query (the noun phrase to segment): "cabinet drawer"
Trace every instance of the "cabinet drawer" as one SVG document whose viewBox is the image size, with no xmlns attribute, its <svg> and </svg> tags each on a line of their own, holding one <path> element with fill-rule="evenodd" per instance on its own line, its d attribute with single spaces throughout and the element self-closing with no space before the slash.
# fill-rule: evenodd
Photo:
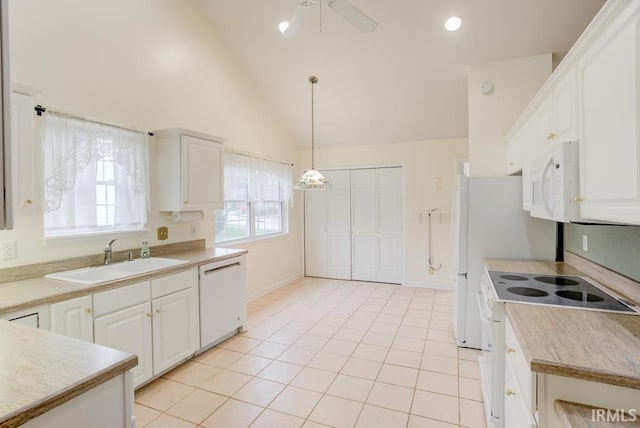
<svg viewBox="0 0 640 428">
<path fill-rule="evenodd" d="M 511 325 L 507 317 L 505 324 L 505 365 L 512 368 L 514 377 L 523 396 L 524 401 L 532 412 L 536 410 L 536 384 L 535 377 L 531 371 Z"/>
<path fill-rule="evenodd" d="M 127 286 L 94 294 L 93 298 L 94 310 L 94 316 L 100 316 L 138 304 L 149 301 L 150 297 L 150 286 L 149 281 L 145 281 Z"/>
<path fill-rule="evenodd" d="M 534 418 L 526 397 L 519 386 L 513 368 L 507 360 L 505 367 L 505 395 L 504 399 L 505 407 L 505 427 L 519 427 L 536 428 L 537 424 Z"/>
<path fill-rule="evenodd" d="M 183 290 L 189 288 L 194 287 L 196 279 L 196 270 L 194 268 L 189 270 L 173 274 L 158 278 L 151 279 L 151 295 L 152 299 L 167 295 L 177 291 Z"/>
</svg>

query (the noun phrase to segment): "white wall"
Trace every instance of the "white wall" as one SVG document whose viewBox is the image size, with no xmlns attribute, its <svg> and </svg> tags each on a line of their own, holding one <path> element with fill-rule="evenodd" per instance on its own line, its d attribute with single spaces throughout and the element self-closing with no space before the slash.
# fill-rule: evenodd
<svg viewBox="0 0 640 428">
<path fill-rule="evenodd" d="M 467 157 L 467 141 L 461 140 L 440 140 L 385 144 L 316 149 L 315 154 L 315 164 L 317 169 L 330 169 L 391 166 L 403 166 L 405 186 L 404 228 L 405 276 L 405 285 L 444 288 L 449 288 L 452 282 L 446 277 L 452 261 L 451 234 L 451 206 L 455 185 L 457 161 Z M 441 218 L 435 217 L 433 223 L 432 258 L 435 266 L 442 264 L 441 268 L 432 275 L 428 275 L 428 225 L 426 221 L 420 222 L 419 212 L 424 212 L 437 207 L 444 212 Z M 310 152 L 306 151 L 302 156 L 303 162 L 310 163 Z"/>
<path fill-rule="evenodd" d="M 41 89 L 41 93 L 33 98 L 33 103 L 99 120 L 147 130 L 182 127 L 227 138 L 230 147 L 297 164 L 299 150 L 229 52 L 195 3 L 181 0 L 10 0 L 11 69 L 13 81 Z M 42 241 L 42 216 L 39 209 L 23 208 L 20 202 L 26 199 L 39 200 L 38 185 L 31 194 L 19 194 L 15 231 L 0 231 L 0 241 L 15 240 L 18 245 L 18 259 L 0 262 L 0 268 L 100 252 L 104 244 L 111 236 L 53 241 Z M 248 294 L 253 295 L 302 274 L 300 203 L 290 212 L 291 226 L 289 237 L 251 244 L 248 259 Z M 208 246 L 213 246 L 213 212 L 207 213 L 204 221 L 198 224 L 195 238 L 190 233 L 190 225 L 171 223 L 157 211 L 154 201 L 158 191 L 153 180 L 155 169 L 152 165 L 152 201 L 148 232 L 131 235 L 112 235 L 119 238 L 113 249 L 138 247 L 143 239 L 153 245 L 206 237 Z M 154 231 L 160 226 L 169 226 L 169 241 L 157 241 Z M 28 145 L 20 143 L 22 160 L 34 158 Z M 35 180 L 30 172 L 18 171 L 18 180 L 23 183 Z M 278 263 L 273 263 L 272 254 L 280 255 Z"/>
<path fill-rule="evenodd" d="M 469 150 L 470 176 L 495 176 L 506 175 L 506 134 L 552 72 L 552 54 L 546 54 L 537 56 L 470 66 L 468 74 L 469 124 Z M 483 81 L 491 81 L 494 86 L 493 92 L 487 95 L 481 93 L 480 88 Z"/>
</svg>

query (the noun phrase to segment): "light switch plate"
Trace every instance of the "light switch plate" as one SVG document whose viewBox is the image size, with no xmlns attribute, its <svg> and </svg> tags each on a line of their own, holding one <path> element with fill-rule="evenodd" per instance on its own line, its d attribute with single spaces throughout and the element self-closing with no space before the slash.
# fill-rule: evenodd
<svg viewBox="0 0 640 428">
<path fill-rule="evenodd" d="M 588 250 L 588 237 L 587 235 L 583 235 L 582 238 L 582 247 L 583 251 L 587 252 Z"/>
<path fill-rule="evenodd" d="M 0 244 L 1 246 L 1 259 L 5 260 L 9 259 L 13 259 L 17 257 L 17 253 L 16 242 L 14 241 L 5 241 Z"/>
</svg>

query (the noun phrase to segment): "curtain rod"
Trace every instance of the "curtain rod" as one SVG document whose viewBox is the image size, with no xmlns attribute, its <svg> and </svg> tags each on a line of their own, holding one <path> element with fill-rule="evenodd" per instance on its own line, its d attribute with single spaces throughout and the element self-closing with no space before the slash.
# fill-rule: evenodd
<svg viewBox="0 0 640 428">
<path fill-rule="evenodd" d="M 151 132 L 137 129 L 129 128 L 111 123 L 88 119 L 82 116 L 60 111 L 49 109 L 49 112 L 53 113 L 60 116 L 81 120 L 95 124 L 104 125 L 128 131 L 142 133 L 151 136 L 155 135 Z M 47 109 L 40 105 L 36 105 L 34 108 L 38 116 L 42 116 L 43 113 L 47 111 Z"/>
<path fill-rule="evenodd" d="M 225 149 L 226 152 L 230 153 L 244 156 L 256 159 L 265 160 L 291 166 L 292 166 L 293 168 L 294 164 L 289 162 L 272 160 L 260 155 L 249 152 L 233 149 Z"/>
</svg>

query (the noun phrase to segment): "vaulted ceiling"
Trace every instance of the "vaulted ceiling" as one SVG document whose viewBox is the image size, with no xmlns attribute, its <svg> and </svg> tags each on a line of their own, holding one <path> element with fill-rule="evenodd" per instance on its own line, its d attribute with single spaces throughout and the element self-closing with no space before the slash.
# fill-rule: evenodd
<svg viewBox="0 0 640 428">
<path fill-rule="evenodd" d="M 310 145 L 311 98 L 309 76 L 314 75 L 320 78 L 315 90 L 316 145 L 322 147 L 468 137 L 467 66 L 548 53 L 564 55 L 606 1 L 599 0 L 350 0 L 352 4 L 379 23 L 374 32 L 363 34 L 340 16 L 322 0 L 322 9 L 316 1 L 296 38 L 284 38 L 278 30 L 278 23 L 292 18 L 300 0 L 198 0 L 213 26 L 292 135 L 302 147 Z M 460 16 L 464 23 L 458 32 L 445 32 L 443 22 L 451 15 Z"/>
</svg>

